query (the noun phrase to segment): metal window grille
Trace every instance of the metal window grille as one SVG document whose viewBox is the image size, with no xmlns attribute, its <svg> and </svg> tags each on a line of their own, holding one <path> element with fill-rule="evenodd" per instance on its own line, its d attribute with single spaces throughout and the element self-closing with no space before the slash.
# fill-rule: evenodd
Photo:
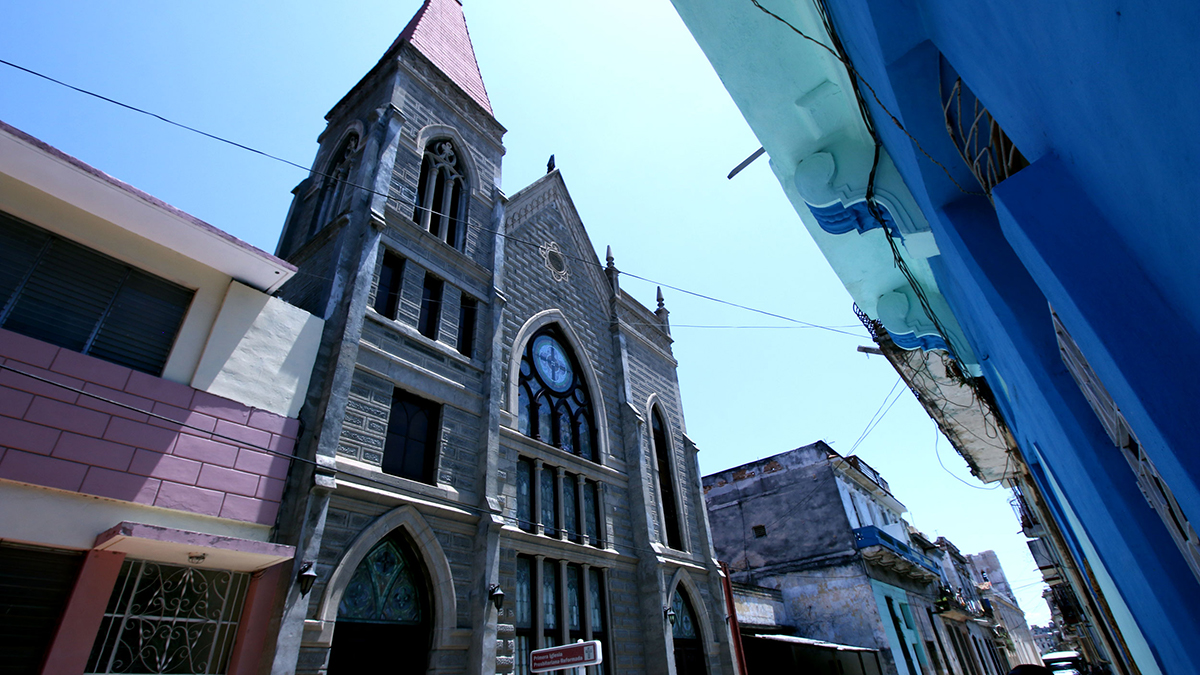
<svg viewBox="0 0 1200 675">
<path fill-rule="evenodd" d="M 1121 411 L 1052 307 L 1051 316 L 1063 361 L 1114 444 L 1121 449 L 1135 476 L 1139 488 L 1150 505 L 1158 514 L 1195 577 L 1200 581 L 1200 537 L 1179 505 L 1166 481 L 1147 455 Z"/>
<path fill-rule="evenodd" d="M 959 153 L 989 198 L 994 187 L 1029 164 L 1011 140 L 979 100 L 963 83 L 961 79 L 953 75 L 948 65 L 943 61 L 941 65 L 941 77 L 940 86 L 946 129 Z"/>
<path fill-rule="evenodd" d="M 86 672 L 90 674 L 113 673 L 225 673 L 232 651 L 250 575 L 231 571 L 207 570 L 132 559 L 124 564 L 96 639 Z"/>
</svg>

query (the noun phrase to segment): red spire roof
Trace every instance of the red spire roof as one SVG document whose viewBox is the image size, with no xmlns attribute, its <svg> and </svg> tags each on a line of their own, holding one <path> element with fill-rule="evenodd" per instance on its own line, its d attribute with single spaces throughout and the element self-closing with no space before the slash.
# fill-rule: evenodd
<svg viewBox="0 0 1200 675">
<path fill-rule="evenodd" d="M 425 0 L 424 4 L 394 42 L 393 47 L 406 40 L 454 82 L 460 88 L 491 114 L 492 109 L 481 75 L 470 38 L 460 0 Z"/>
</svg>

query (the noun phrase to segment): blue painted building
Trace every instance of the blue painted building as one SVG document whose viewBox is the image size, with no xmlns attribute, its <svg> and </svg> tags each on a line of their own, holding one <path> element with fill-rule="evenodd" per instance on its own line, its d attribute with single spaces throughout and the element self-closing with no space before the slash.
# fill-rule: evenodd
<svg viewBox="0 0 1200 675">
<path fill-rule="evenodd" d="M 956 417 L 946 405 L 925 404 L 980 478 L 1019 488 L 1055 531 L 1096 644 L 1095 656 L 1119 672 L 1199 673 L 1200 547 L 1194 525 L 1200 521 L 1199 381 L 1200 237 L 1188 232 L 1200 218 L 1200 86 L 1200 5 L 1180 2 L 1063 1 L 844 0 L 835 3 L 770 0 L 672 0 L 763 145 L 784 191 L 871 326 L 896 350 L 888 356 L 900 371 L 958 386 L 958 394 L 980 404 L 975 418 Z M 972 425 L 996 428 L 995 442 L 979 444 L 967 439 Z"/>
</svg>

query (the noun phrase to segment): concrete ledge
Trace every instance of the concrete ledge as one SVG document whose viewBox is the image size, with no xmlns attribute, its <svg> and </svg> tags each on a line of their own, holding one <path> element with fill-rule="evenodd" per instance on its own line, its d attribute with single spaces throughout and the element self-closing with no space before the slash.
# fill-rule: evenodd
<svg viewBox="0 0 1200 675">
<path fill-rule="evenodd" d="M 93 549 L 125 553 L 128 557 L 180 565 L 194 564 L 199 567 L 249 572 L 266 568 L 294 558 L 295 547 L 226 536 L 195 532 L 131 522 L 122 522 L 99 535 L 96 539 Z M 203 563 L 190 563 L 189 557 L 204 555 Z"/>
</svg>

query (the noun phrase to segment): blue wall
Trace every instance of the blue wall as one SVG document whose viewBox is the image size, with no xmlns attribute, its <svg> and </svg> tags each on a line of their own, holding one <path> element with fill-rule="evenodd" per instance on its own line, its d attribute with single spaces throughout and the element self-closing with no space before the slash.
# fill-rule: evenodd
<svg viewBox="0 0 1200 675">
<path fill-rule="evenodd" d="M 1199 673 L 1200 588 L 1161 521 L 1146 503 L 1122 454 L 1109 439 L 1061 360 L 1047 305 L 1052 303 L 1193 523 L 1200 523 L 1200 414 L 1200 359 L 1196 356 L 1200 333 L 1200 235 L 1193 231 L 1200 216 L 1200 2 L 1068 2 L 925 0 L 851 0 L 830 3 L 835 25 L 856 67 L 908 131 L 901 131 L 870 96 L 866 96 L 881 139 L 930 222 L 942 254 L 930 262 L 941 290 L 962 326 L 1019 444 L 1059 486 L 1095 551 L 1095 560 L 1111 577 L 1163 673 Z M 1032 164 L 996 188 L 993 205 L 980 190 L 946 134 L 939 91 L 939 59 L 958 73 Z"/>
</svg>

